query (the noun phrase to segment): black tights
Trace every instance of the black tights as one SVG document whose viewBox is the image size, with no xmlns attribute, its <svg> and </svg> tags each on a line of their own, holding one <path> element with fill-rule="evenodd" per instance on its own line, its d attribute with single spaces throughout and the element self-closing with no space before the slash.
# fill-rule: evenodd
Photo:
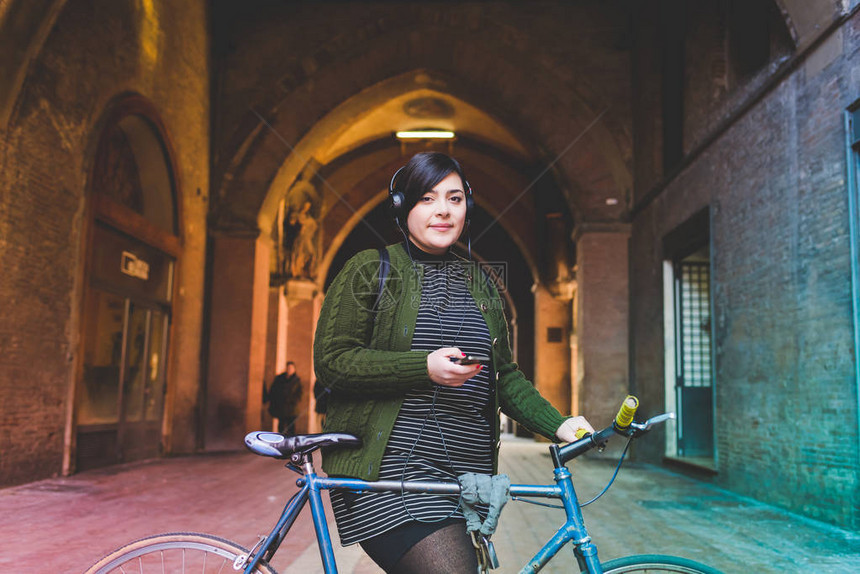
<svg viewBox="0 0 860 574">
<path fill-rule="evenodd" d="M 389 574 L 450 574 L 471 573 L 477 570 L 477 557 L 466 529 L 464 519 L 450 519 L 439 523 L 411 523 L 361 543 L 362 547 L 369 556 Z M 422 537 L 411 543 L 410 538 L 414 539 L 416 535 Z"/>
</svg>

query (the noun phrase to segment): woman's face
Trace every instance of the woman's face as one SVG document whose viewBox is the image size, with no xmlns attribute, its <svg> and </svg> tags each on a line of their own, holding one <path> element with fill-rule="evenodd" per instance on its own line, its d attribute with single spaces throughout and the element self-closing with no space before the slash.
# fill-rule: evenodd
<svg viewBox="0 0 860 574">
<path fill-rule="evenodd" d="M 412 242 L 424 251 L 433 254 L 443 254 L 461 235 L 465 222 L 466 208 L 465 195 L 461 178 L 456 172 L 452 172 L 422 196 L 408 214 L 407 225 Z"/>
</svg>

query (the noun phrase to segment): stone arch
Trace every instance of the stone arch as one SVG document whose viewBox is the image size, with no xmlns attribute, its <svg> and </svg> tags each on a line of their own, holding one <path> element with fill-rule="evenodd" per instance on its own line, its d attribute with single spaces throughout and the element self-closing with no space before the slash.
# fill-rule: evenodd
<svg viewBox="0 0 860 574">
<path fill-rule="evenodd" d="M 410 45 L 401 28 L 389 35 L 368 39 L 365 54 L 355 61 L 345 57 L 322 67 L 293 91 L 276 90 L 278 98 L 260 99 L 240 121 L 226 152 L 218 196 L 224 199 L 217 220 L 229 228 L 231 216 L 250 224 L 251 208 L 236 203 L 236 194 L 259 194 L 252 188 L 266 185 L 276 177 L 289 179 L 298 172 L 301 161 L 313 154 L 314 141 L 321 139 L 327 121 L 338 124 L 375 105 L 386 89 L 402 90 L 423 80 L 500 117 L 512 118 L 512 127 L 546 165 L 558 165 L 573 210 L 588 212 L 600 207 L 600 201 L 577 201 L 576 187 L 597 188 L 624 197 L 632 182 L 625 158 L 630 142 L 611 114 L 602 113 L 599 94 L 590 93 L 587 85 L 578 79 L 558 77 L 557 69 L 532 69 L 532 60 L 523 53 L 527 46 L 507 46 L 510 53 L 491 55 L 500 68 L 490 76 L 481 64 L 492 57 L 481 45 L 481 40 L 461 30 L 445 31 L 433 28 L 423 37 L 423 41 L 400 54 L 391 54 L 391 44 Z M 428 47 L 454 42 L 459 53 L 481 53 L 481 57 L 466 58 L 440 57 Z M 546 100 L 527 115 L 518 111 L 518 102 L 533 100 L 536 93 Z M 255 197 L 263 228 L 272 202 L 269 198 Z M 356 75 L 372 87 L 355 92 Z M 575 174 L 586 171 L 592 172 L 587 184 Z M 282 77 L 280 84 L 294 85 L 299 79 Z M 584 137 L 576 154 L 569 154 L 570 148 Z"/>
<path fill-rule="evenodd" d="M 559 61 L 541 43 L 502 20 L 483 19 L 468 9 L 432 13 L 420 5 L 378 17 L 356 21 L 353 28 L 271 64 L 263 76 L 273 78 L 268 88 L 256 88 L 253 102 L 226 102 L 247 112 L 228 119 L 219 143 L 222 160 L 216 168 L 215 184 L 218 188 L 217 225 L 228 228 L 234 225 L 251 226 L 259 213 L 264 228 L 272 200 L 259 196 L 259 187 L 269 184 L 277 171 L 290 172 L 293 156 L 306 157 L 313 154 L 313 140 L 319 136 L 317 120 L 344 111 L 343 105 L 372 106 L 365 92 L 389 81 L 397 83 L 415 70 L 430 70 L 431 82 L 440 82 L 444 89 L 510 120 L 511 124 L 546 165 L 555 165 L 566 186 L 570 208 L 584 218 L 595 220 L 624 219 L 632 183 L 630 151 L 633 145 L 622 108 L 606 107 L 606 101 L 622 103 L 630 94 L 614 98 L 603 92 L 599 76 L 585 64 L 574 59 Z M 838 10 L 829 2 L 800 3 L 789 0 L 776 0 L 789 28 L 798 33 L 794 21 L 838 17 Z M 274 47 L 272 41 L 257 52 L 237 50 L 236 60 L 251 55 L 262 59 Z M 518 102 L 537 101 L 540 113 L 519 109 Z M 608 208 L 605 199 L 616 199 L 615 208 Z M 298 15 L 312 20 L 315 15 L 299 11 Z M 240 193 L 253 207 L 235 198 Z"/>
</svg>

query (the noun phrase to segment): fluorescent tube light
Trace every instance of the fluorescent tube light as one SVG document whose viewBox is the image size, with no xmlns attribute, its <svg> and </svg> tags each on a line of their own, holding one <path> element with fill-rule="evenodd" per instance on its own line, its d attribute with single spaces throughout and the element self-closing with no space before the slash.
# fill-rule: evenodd
<svg viewBox="0 0 860 574">
<path fill-rule="evenodd" d="M 395 134 L 398 139 L 454 139 L 456 134 L 452 131 L 436 130 L 408 130 L 404 131 L 399 131 Z"/>
</svg>

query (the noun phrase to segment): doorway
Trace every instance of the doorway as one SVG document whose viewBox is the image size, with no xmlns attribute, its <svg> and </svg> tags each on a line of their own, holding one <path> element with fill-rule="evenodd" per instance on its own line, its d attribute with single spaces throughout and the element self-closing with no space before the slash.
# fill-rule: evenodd
<svg viewBox="0 0 860 574">
<path fill-rule="evenodd" d="M 711 263 L 708 210 L 704 210 L 664 238 L 664 303 L 666 408 L 677 413 L 676 424 L 668 428 L 666 454 L 706 468 L 715 468 L 713 356 L 712 343 Z"/>
<path fill-rule="evenodd" d="M 713 458 L 713 408 L 711 366 L 710 266 L 706 247 L 698 252 L 674 263 L 674 282 L 676 379 L 675 390 L 678 421 L 677 452 L 680 457 Z"/>
<path fill-rule="evenodd" d="M 180 250 L 177 232 L 174 180 L 161 129 L 150 106 L 139 99 L 130 99 L 109 117 L 98 143 L 90 185 L 92 213 L 87 254 L 87 271 L 83 305 L 81 365 L 75 391 L 74 442 L 74 467 L 77 471 L 159 456 L 163 449 L 163 424 L 167 387 L 167 359 L 169 355 L 174 273 Z"/>
</svg>

